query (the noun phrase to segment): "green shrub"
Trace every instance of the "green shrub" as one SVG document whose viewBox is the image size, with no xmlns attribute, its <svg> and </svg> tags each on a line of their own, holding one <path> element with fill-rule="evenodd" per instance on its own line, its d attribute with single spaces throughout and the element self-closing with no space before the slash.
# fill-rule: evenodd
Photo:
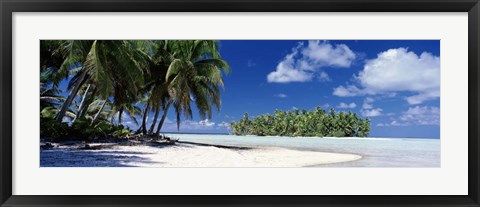
<svg viewBox="0 0 480 207">
<path fill-rule="evenodd" d="M 111 135 L 114 135 L 114 133 L 121 134 L 128 134 L 131 132 L 127 130 L 125 131 L 121 131 L 125 128 L 121 125 L 117 126 L 105 121 L 103 121 L 97 122 L 92 125 L 90 120 L 88 119 L 82 119 L 80 120 L 76 120 L 72 125 L 72 133 L 74 133 L 74 136 L 79 138 L 83 140 L 87 140 L 97 138 L 107 138 Z"/>
<path fill-rule="evenodd" d="M 65 123 L 59 123 L 52 118 L 42 117 L 40 125 L 41 137 L 45 139 L 50 139 L 53 141 L 58 141 L 63 139 L 74 140 L 84 140 L 101 139 L 108 138 L 111 136 L 118 136 L 123 137 L 130 134 L 130 130 L 121 125 L 117 126 L 105 121 L 100 121 L 92 124 L 90 119 L 77 119 L 74 123 L 69 126 Z"/>
<path fill-rule="evenodd" d="M 119 129 L 115 131 L 114 130 L 113 135 L 116 136 L 124 137 L 126 136 L 130 134 L 131 134 L 130 130 L 126 129 Z"/>
<path fill-rule="evenodd" d="M 40 134 L 41 138 L 55 140 L 55 141 L 68 138 L 69 132 L 69 128 L 67 124 L 63 123 L 59 123 L 53 119 L 52 118 L 48 118 L 42 117 L 40 120 Z"/>
<path fill-rule="evenodd" d="M 70 135 L 72 139 L 78 139 L 85 140 L 93 138 L 93 136 L 95 133 L 94 129 L 90 125 L 91 122 L 87 119 L 78 119 L 71 125 L 70 130 Z"/>
</svg>

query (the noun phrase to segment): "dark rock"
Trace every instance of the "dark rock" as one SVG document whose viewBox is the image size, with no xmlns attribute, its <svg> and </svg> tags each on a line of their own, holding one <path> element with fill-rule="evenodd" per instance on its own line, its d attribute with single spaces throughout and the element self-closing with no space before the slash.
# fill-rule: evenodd
<svg viewBox="0 0 480 207">
<path fill-rule="evenodd" d="M 52 143 L 48 142 L 40 145 L 41 149 L 46 150 L 51 149 L 55 147 Z"/>
</svg>

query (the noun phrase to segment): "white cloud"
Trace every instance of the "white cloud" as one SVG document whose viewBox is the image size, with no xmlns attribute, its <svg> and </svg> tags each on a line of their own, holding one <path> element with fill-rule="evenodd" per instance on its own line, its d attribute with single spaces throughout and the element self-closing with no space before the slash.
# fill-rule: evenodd
<svg viewBox="0 0 480 207">
<path fill-rule="evenodd" d="M 267 81 L 270 82 L 280 83 L 297 82 L 302 82 L 311 81 L 313 77 L 313 73 L 296 67 L 297 61 L 294 59 L 298 52 L 298 48 L 294 48 L 293 52 L 285 57 L 277 66 L 276 71 L 272 72 L 267 75 Z"/>
<path fill-rule="evenodd" d="M 333 45 L 325 41 L 308 41 L 308 46 L 304 46 L 301 42 L 297 47 L 293 48 L 291 53 L 285 56 L 283 60 L 277 65 L 276 70 L 267 75 L 267 81 L 271 83 L 307 82 L 312 80 L 314 76 L 318 76 L 318 80 L 323 81 L 329 81 L 330 79 L 327 73 L 319 69 L 324 66 L 333 67 L 350 67 L 351 64 L 356 57 L 355 53 L 347 46 L 343 44 Z"/>
<path fill-rule="evenodd" d="M 339 67 L 350 67 L 351 63 L 356 57 L 355 53 L 346 45 L 344 44 L 333 45 L 328 43 L 324 41 L 320 41 L 309 41 L 308 47 L 303 49 L 302 53 L 307 59 L 312 60 L 316 63 L 318 63 L 321 65 L 325 65 Z"/>
<path fill-rule="evenodd" d="M 222 122 L 216 125 L 219 127 L 229 128 L 230 126 L 230 124 L 226 122 Z"/>
<path fill-rule="evenodd" d="M 382 111 L 384 111 L 380 108 L 376 108 L 374 109 L 368 109 L 362 110 L 362 115 L 368 117 L 373 117 L 380 116 L 382 115 Z"/>
<path fill-rule="evenodd" d="M 403 112 L 402 117 L 401 115 L 400 120 L 413 123 L 413 124 L 422 125 L 439 125 L 440 123 L 440 109 L 437 107 L 429 107 L 425 106 L 421 107 L 420 106 L 416 106 L 414 107 L 410 107 L 407 111 Z"/>
<path fill-rule="evenodd" d="M 180 123 L 180 129 L 183 130 L 205 130 L 212 129 L 216 126 L 215 122 L 211 122 L 210 120 L 206 119 L 205 120 L 197 121 L 189 120 L 185 120 Z M 170 120 L 168 118 L 165 120 L 164 127 L 163 126 L 162 129 L 171 130 L 177 130 L 176 122 L 174 122 Z"/>
<path fill-rule="evenodd" d="M 418 106 L 414 106 L 416 107 L 411 107 L 406 111 L 402 112 L 402 114 L 399 118 L 399 120 L 394 120 L 389 123 L 385 123 L 377 124 L 377 126 L 400 126 L 423 125 L 439 125 L 440 123 L 440 109 L 437 107 L 432 107 L 424 106 L 422 107 Z"/>
<path fill-rule="evenodd" d="M 327 73 L 323 71 L 321 71 L 318 76 L 318 80 L 322 82 L 330 82 L 331 80 L 331 79 Z"/>
<path fill-rule="evenodd" d="M 205 126 L 210 127 L 215 125 L 215 122 L 212 122 L 207 119 L 203 120 L 202 120 L 198 122 L 199 124 Z"/>
<path fill-rule="evenodd" d="M 397 92 L 411 92 L 415 94 L 405 99 L 410 104 L 419 104 L 429 100 L 437 99 L 440 95 L 440 58 L 426 52 L 418 55 L 411 51 L 409 51 L 405 48 L 397 48 L 378 53 L 377 58 L 366 61 L 363 69 L 355 78 L 361 86 L 360 88 L 352 85 L 342 86 L 335 88 L 333 94 L 341 97 L 382 94 L 389 94 Z"/>
<path fill-rule="evenodd" d="M 363 102 L 361 112 L 363 116 L 370 117 L 382 116 L 383 114 L 383 109 L 379 108 L 374 108 L 373 103 L 375 101 L 374 99 L 370 97 L 366 97 Z"/>
<path fill-rule="evenodd" d="M 352 109 L 356 107 L 357 105 L 354 103 L 353 102 L 349 104 L 347 104 L 343 102 L 342 102 L 336 107 L 338 108 L 345 109 L 347 108 Z"/>
<path fill-rule="evenodd" d="M 353 85 L 347 85 L 346 87 L 342 86 L 340 86 L 334 89 L 333 95 L 335 95 L 341 97 L 348 97 L 359 96 L 364 94 L 362 90 L 357 87 Z"/>
<path fill-rule="evenodd" d="M 437 91 L 427 91 L 423 93 L 421 93 L 417 95 L 409 96 L 411 97 L 406 97 L 407 102 L 412 105 L 420 104 L 426 101 L 438 98 L 440 96 L 440 92 L 439 90 Z"/>
<path fill-rule="evenodd" d="M 395 120 L 394 120 L 389 123 L 380 123 L 376 125 L 382 127 L 395 126 L 410 126 L 410 124 L 405 122 L 398 122 Z"/>
<path fill-rule="evenodd" d="M 281 98 L 287 98 L 288 96 L 288 95 L 281 93 L 277 94 L 275 94 L 274 97 Z"/>
<path fill-rule="evenodd" d="M 372 109 L 373 107 L 372 103 L 374 102 L 374 99 L 370 97 L 366 97 L 368 98 L 365 98 L 362 106 L 362 109 Z"/>
</svg>

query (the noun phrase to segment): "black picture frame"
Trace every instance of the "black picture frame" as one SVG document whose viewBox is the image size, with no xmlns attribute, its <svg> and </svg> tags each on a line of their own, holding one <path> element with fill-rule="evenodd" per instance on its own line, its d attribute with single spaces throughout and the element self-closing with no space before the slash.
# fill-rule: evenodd
<svg viewBox="0 0 480 207">
<path fill-rule="evenodd" d="M 479 50 L 479 20 L 480 6 L 478 0 L 360 0 L 255 0 L 231 0 L 227 1 L 217 0 L 88 0 L 81 1 L 77 0 L 62 1 L 58 0 L 0 0 L 1 19 L 0 46 L 1 79 L 0 102 L 0 200 L 1 206 L 252 206 L 394 206 L 480 206 L 479 181 L 479 114 Z M 12 138 L 12 57 L 12 12 L 468 12 L 468 89 L 469 93 L 468 108 L 469 112 L 468 117 L 468 165 L 468 195 L 390 196 L 379 196 L 375 195 L 363 196 L 358 195 L 318 196 L 218 196 L 214 195 L 206 196 L 102 196 L 90 195 L 68 196 L 42 196 L 12 195 Z"/>
</svg>

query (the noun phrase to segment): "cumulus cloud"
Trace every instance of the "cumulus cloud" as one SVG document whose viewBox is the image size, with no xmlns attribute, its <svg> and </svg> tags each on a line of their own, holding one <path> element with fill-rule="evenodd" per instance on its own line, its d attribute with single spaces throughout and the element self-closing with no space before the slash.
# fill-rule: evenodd
<svg viewBox="0 0 480 207">
<path fill-rule="evenodd" d="M 297 47 L 293 48 L 291 53 L 285 56 L 283 60 L 277 65 L 276 70 L 267 75 L 267 81 L 271 83 L 305 82 L 310 81 L 317 76 L 319 81 L 329 81 L 330 79 L 327 73 L 320 70 L 323 66 L 334 67 L 339 67 L 343 68 L 350 67 L 351 64 L 356 57 L 355 53 L 347 46 L 343 44 L 337 44 L 333 45 L 325 41 L 308 41 L 308 45 L 306 46 L 301 42 Z"/>
<path fill-rule="evenodd" d="M 333 95 L 341 97 L 350 97 L 364 95 L 364 92 L 360 89 L 357 87 L 353 85 L 349 85 L 345 86 L 340 86 L 336 88 L 334 88 Z"/>
<path fill-rule="evenodd" d="M 281 98 L 287 98 L 288 96 L 288 95 L 281 93 L 277 94 L 275 94 L 274 97 Z"/>
<path fill-rule="evenodd" d="M 277 66 L 276 71 L 272 72 L 267 75 L 267 82 L 281 83 L 298 82 L 302 82 L 311 81 L 313 77 L 313 73 L 307 70 L 296 67 L 299 66 L 295 58 L 298 52 L 295 48 L 292 53 L 287 55 Z"/>
<path fill-rule="evenodd" d="M 362 110 L 362 115 L 366 117 L 372 117 L 381 116 L 382 114 L 383 109 L 379 108 L 374 108 L 376 109 L 368 109 Z"/>
<path fill-rule="evenodd" d="M 425 106 L 421 107 L 420 106 L 416 106 L 414 107 L 410 107 L 407 111 L 403 112 L 402 117 L 401 115 L 400 120 L 413 123 L 419 125 L 439 125 L 440 123 L 440 109 L 437 107 L 429 107 Z"/>
<path fill-rule="evenodd" d="M 361 112 L 363 116 L 370 117 L 382 116 L 383 114 L 383 109 L 379 108 L 374 108 L 373 104 L 374 100 L 374 99 L 370 97 L 366 97 L 363 102 Z"/>
<path fill-rule="evenodd" d="M 389 123 L 382 123 L 376 125 L 378 126 L 400 126 L 423 125 L 440 125 L 440 110 L 438 107 L 418 106 L 414 106 L 416 107 L 411 107 L 406 111 L 402 112 L 402 114 L 397 120 L 393 120 Z"/>
<path fill-rule="evenodd" d="M 318 76 L 318 80 L 322 82 L 330 82 L 331 80 L 330 76 L 325 72 L 323 71 L 321 71 Z"/>
<path fill-rule="evenodd" d="M 362 106 L 362 109 L 372 109 L 373 107 L 372 103 L 374 102 L 374 99 L 370 97 L 366 97 L 368 98 L 365 98 Z"/>
<path fill-rule="evenodd" d="M 341 86 L 334 88 L 333 95 L 343 97 L 382 94 L 391 94 L 397 92 L 410 92 L 415 94 L 406 98 L 406 101 L 410 104 L 420 104 L 428 100 L 438 99 L 440 92 L 440 58 L 431 54 L 426 51 L 419 55 L 405 48 L 397 48 L 378 53 L 377 58 L 366 61 L 363 69 L 355 78 L 361 87 L 358 87 L 353 85 Z"/>
<path fill-rule="evenodd" d="M 333 45 L 328 43 L 324 41 L 309 41 L 308 47 L 304 48 L 302 51 L 303 56 L 307 59 L 312 61 L 321 65 L 325 65 L 339 67 L 350 67 L 351 63 L 356 57 L 355 53 L 346 45 L 344 44 Z"/>
<path fill-rule="evenodd" d="M 338 108 L 345 109 L 349 108 L 347 109 L 352 109 L 356 107 L 357 105 L 354 103 L 353 102 L 349 104 L 347 104 L 343 102 L 342 102 L 336 107 Z"/>
</svg>

